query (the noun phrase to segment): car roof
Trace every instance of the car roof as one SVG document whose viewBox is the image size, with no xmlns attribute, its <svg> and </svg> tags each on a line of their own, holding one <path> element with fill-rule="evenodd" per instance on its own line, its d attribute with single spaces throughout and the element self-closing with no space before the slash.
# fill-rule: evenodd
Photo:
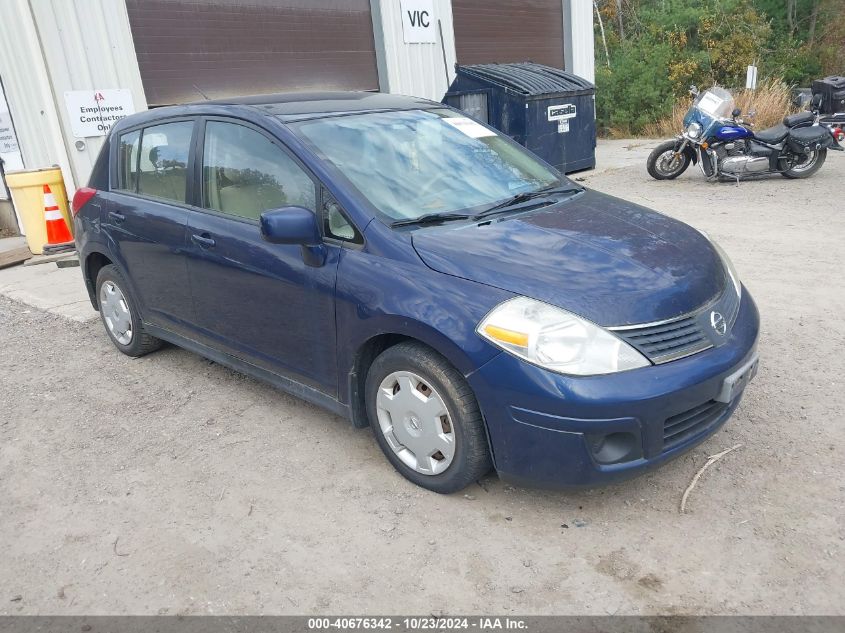
<svg viewBox="0 0 845 633">
<path fill-rule="evenodd" d="M 201 115 L 235 115 L 251 118 L 257 115 L 272 117 L 284 123 L 358 113 L 440 108 L 448 107 L 440 103 L 416 97 L 376 92 L 349 92 L 296 92 L 258 95 L 201 101 L 179 105 L 158 107 L 128 116 L 118 121 L 112 130 L 117 133 L 139 126 L 153 124 L 160 120 L 168 118 Z"/>
<path fill-rule="evenodd" d="M 268 115 L 289 121 L 364 112 L 442 107 L 442 104 L 419 98 L 400 95 L 372 92 L 303 92 L 301 93 L 284 93 L 215 100 L 210 103 L 225 105 L 240 105 L 253 107 Z"/>
</svg>

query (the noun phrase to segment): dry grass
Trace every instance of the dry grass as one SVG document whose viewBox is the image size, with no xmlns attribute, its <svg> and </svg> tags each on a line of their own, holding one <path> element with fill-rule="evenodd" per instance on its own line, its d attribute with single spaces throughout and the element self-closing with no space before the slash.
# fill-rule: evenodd
<svg viewBox="0 0 845 633">
<path fill-rule="evenodd" d="M 791 89 L 780 80 L 768 80 L 761 83 L 755 91 L 746 90 L 732 91 L 736 101 L 736 106 L 742 110 L 745 121 L 753 123 L 755 128 L 759 130 L 778 124 L 786 114 L 796 111 L 792 101 Z M 655 123 L 646 126 L 643 132 L 643 136 L 654 138 L 661 138 L 675 136 L 683 130 L 683 119 L 691 104 L 692 99 L 684 97 L 675 104 L 671 115 Z M 747 113 L 751 110 L 755 110 L 756 114 L 752 119 Z"/>
</svg>

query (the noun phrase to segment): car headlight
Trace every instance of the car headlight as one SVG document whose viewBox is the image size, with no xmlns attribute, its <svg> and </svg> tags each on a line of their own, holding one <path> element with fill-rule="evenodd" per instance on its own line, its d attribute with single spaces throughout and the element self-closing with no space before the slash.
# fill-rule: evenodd
<svg viewBox="0 0 845 633">
<path fill-rule="evenodd" d="M 582 376 L 613 373 L 647 366 L 651 363 L 632 347 L 608 331 L 595 324 L 567 311 L 527 297 L 518 297 L 504 302 L 495 308 L 482 320 L 477 329 L 478 334 L 500 348 L 529 362 L 558 373 Z"/>
<path fill-rule="evenodd" d="M 741 283 L 733 263 L 727 254 L 717 242 L 711 239 L 710 241 L 720 258 L 734 287 L 737 297 L 741 297 Z"/>
<path fill-rule="evenodd" d="M 698 122 L 693 122 L 688 125 L 686 129 L 686 134 L 689 138 L 693 139 L 697 139 L 701 135 L 702 131 L 702 127 Z"/>
</svg>

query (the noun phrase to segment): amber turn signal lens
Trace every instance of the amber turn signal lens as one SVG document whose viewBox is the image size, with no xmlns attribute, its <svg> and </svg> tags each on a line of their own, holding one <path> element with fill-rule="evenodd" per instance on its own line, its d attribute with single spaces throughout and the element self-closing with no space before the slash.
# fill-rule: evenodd
<svg viewBox="0 0 845 633">
<path fill-rule="evenodd" d="M 490 337 L 499 341 L 523 347 L 527 347 L 529 338 L 528 334 L 514 331 L 488 324 L 484 328 L 484 332 Z"/>
</svg>

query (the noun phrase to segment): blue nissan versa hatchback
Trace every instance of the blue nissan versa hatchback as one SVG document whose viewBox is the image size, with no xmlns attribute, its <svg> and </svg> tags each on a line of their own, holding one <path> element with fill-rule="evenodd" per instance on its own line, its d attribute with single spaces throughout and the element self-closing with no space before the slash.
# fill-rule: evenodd
<svg viewBox="0 0 845 633">
<path fill-rule="evenodd" d="M 683 453 L 716 431 L 732 415 L 757 367 L 758 311 L 723 250 L 696 229 L 646 208 L 580 187 L 505 136 L 441 104 L 414 98 L 370 93 L 323 93 L 261 96 L 156 109 L 120 120 L 110 133 L 88 185 L 73 197 L 77 245 L 90 298 L 116 348 L 132 357 L 152 352 L 165 340 L 270 383 L 372 430 L 384 454 L 401 474 L 418 485 L 441 493 L 455 492 L 494 468 L 504 479 L 532 485 L 561 486 L 600 484 L 637 474 Z"/>
</svg>

